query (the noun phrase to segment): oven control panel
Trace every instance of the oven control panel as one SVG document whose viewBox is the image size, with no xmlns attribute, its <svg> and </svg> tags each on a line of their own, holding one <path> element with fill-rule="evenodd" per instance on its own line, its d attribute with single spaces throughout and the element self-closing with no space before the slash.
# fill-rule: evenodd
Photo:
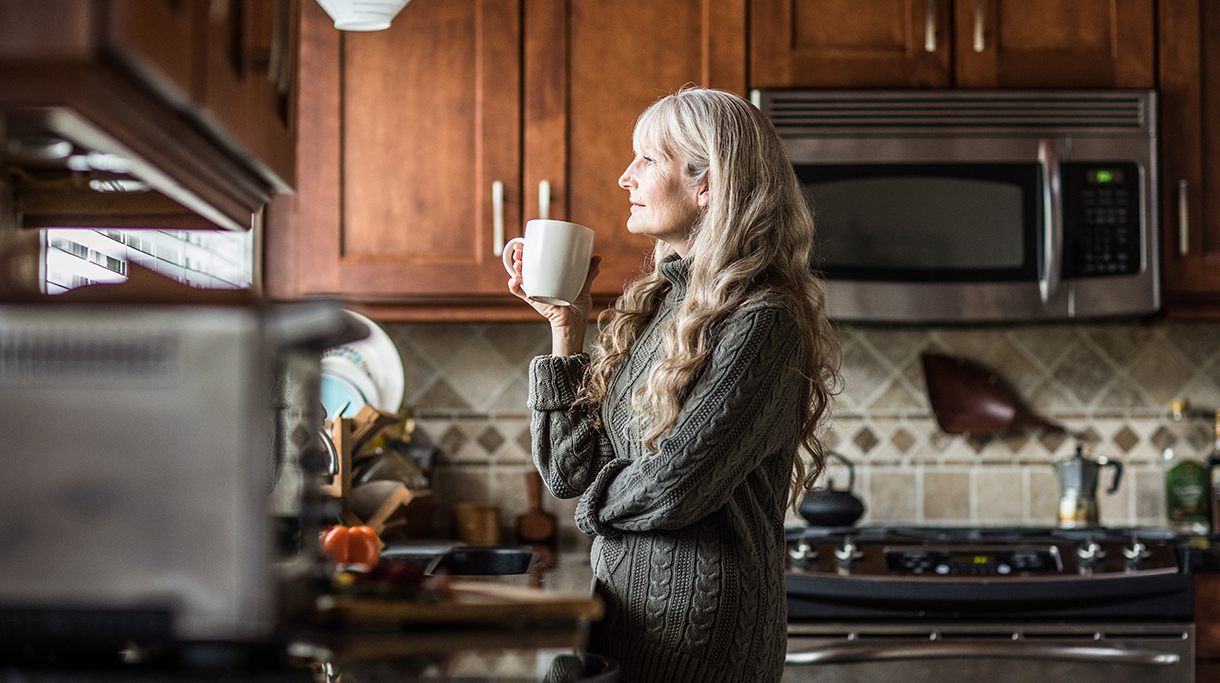
<svg viewBox="0 0 1220 683">
<path fill-rule="evenodd" d="M 1064 567 L 1056 546 L 1042 548 L 1021 548 L 969 547 L 932 549 L 925 547 L 886 548 L 884 553 L 887 570 L 894 573 L 962 576 L 1007 575 L 1015 573 L 1061 573 Z"/>
</svg>

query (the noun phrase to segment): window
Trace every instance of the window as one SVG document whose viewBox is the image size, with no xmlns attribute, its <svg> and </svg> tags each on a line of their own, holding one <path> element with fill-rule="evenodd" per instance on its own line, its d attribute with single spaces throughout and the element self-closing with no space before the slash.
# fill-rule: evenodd
<svg viewBox="0 0 1220 683">
<path fill-rule="evenodd" d="M 55 294 L 89 284 L 122 282 L 127 278 L 127 263 L 134 263 L 194 287 L 217 289 L 238 289 L 250 287 L 253 275 L 253 251 L 252 232 L 143 230 L 53 228 L 44 231 L 46 260 L 44 285 L 46 293 Z"/>
</svg>

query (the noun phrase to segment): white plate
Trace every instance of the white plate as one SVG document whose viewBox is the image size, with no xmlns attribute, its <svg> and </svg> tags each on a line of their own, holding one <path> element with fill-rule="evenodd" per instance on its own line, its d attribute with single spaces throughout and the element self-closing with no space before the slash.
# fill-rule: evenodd
<svg viewBox="0 0 1220 683">
<path fill-rule="evenodd" d="M 404 370 L 401 358 L 393 342 L 382 328 L 364 316 L 351 311 L 345 312 L 368 327 L 371 333 L 364 339 L 334 347 L 324 352 L 322 360 L 323 403 L 330 418 L 350 400 L 350 405 L 342 412 L 345 417 L 354 416 L 365 403 L 385 412 L 396 413 L 400 411 L 405 388 Z"/>
</svg>

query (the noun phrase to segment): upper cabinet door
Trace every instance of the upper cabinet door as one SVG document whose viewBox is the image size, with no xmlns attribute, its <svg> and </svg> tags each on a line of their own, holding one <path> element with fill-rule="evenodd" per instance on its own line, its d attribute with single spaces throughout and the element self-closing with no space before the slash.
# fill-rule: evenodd
<svg viewBox="0 0 1220 683">
<path fill-rule="evenodd" d="M 952 0 L 754 0 L 751 8 L 751 87 L 774 88 L 799 87 L 816 88 L 949 87 L 951 83 Z"/>
<path fill-rule="evenodd" d="M 1220 319 L 1220 132 L 1215 124 L 1220 105 L 1220 4 L 1210 0 L 1159 0 L 1161 107 L 1163 277 L 1167 312 L 1175 317 Z"/>
<path fill-rule="evenodd" d="M 596 232 L 594 252 L 603 258 L 593 291 L 598 304 L 621 294 L 624 284 L 639 277 L 655 241 L 628 232 L 625 225 L 630 214 L 628 193 L 617 181 L 632 159 L 632 133 L 637 116 L 660 97 L 692 84 L 745 93 L 745 0 L 617 0 L 611 3 L 570 2 L 565 0 L 526 0 L 525 203 L 527 220 L 540 215 L 538 186 L 544 180 L 550 188 L 549 217 L 584 224 Z"/>
<path fill-rule="evenodd" d="M 200 23 L 208 28 L 203 33 L 206 44 L 202 76 L 195 85 L 203 91 L 195 95 L 210 116 L 220 123 L 219 130 L 232 137 L 236 148 L 248 150 L 247 161 L 262 166 L 265 172 L 279 180 L 279 190 L 290 191 L 295 185 L 295 150 L 296 130 L 295 65 L 300 4 L 298 0 L 232 0 L 222 3 L 212 3 Z"/>
<path fill-rule="evenodd" d="M 425 302 L 490 294 L 506 296 L 506 275 L 493 245 L 497 214 L 502 218 L 504 239 L 520 234 L 520 8 L 518 0 L 412 0 L 384 32 L 339 32 L 315 2 L 306 3 L 302 21 L 300 146 L 295 245 L 271 241 L 268 250 L 288 246 L 295 255 L 294 263 L 268 253 L 269 280 L 274 293 L 332 293 L 367 302 Z M 502 188 L 503 203 L 493 202 L 493 186 Z M 288 267 L 296 282 L 284 281 L 282 264 Z"/>
<path fill-rule="evenodd" d="M 971 88 L 1155 88 L 1155 10 L 1153 0 L 956 0 L 956 86 Z"/>
</svg>

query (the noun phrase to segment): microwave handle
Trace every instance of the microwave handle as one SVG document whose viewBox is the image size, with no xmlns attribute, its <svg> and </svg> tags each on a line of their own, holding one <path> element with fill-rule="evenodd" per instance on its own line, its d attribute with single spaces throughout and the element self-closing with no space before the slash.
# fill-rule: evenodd
<svg viewBox="0 0 1220 683">
<path fill-rule="evenodd" d="M 1061 183 L 1060 168 L 1053 140 L 1044 139 L 1039 142 L 1038 158 L 1042 171 L 1043 243 L 1042 271 L 1039 277 L 1039 289 L 1042 302 L 1047 305 L 1059 290 L 1060 280 L 1063 236 Z"/>
</svg>

